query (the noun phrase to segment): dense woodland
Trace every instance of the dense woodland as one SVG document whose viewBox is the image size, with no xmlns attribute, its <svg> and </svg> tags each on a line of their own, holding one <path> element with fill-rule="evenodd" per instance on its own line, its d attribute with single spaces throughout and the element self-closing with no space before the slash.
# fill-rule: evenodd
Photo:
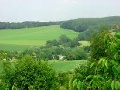
<svg viewBox="0 0 120 90">
<path fill-rule="evenodd" d="M 103 29 L 100 27 L 105 27 L 109 30 L 113 28 L 115 28 L 116 25 L 120 25 L 120 17 L 118 16 L 110 16 L 112 17 L 97 18 L 82 18 L 71 20 L 67 20 L 69 21 L 63 22 L 60 26 L 61 28 L 75 30 L 73 31 L 80 32 L 80 35 L 78 36 L 78 40 L 85 40 L 90 38 L 93 34 L 94 33 L 99 31 Z"/>
</svg>

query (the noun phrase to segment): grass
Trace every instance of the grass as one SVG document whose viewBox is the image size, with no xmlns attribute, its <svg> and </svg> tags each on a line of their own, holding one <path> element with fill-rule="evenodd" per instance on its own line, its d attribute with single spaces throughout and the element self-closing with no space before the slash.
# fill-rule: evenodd
<svg viewBox="0 0 120 90">
<path fill-rule="evenodd" d="M 90 46 L 90 42 L 88 41 L 79 41 L 80 44 L 81 42 L 81 47 L 84 46 Z"/>
<path fill-rule="evenodd" d="M 53 61 L 48 61 L 52 64 L 53 68 L 54 69 L 59 72 L 64 71 L 73 71 L 75 67 L 76 68 L 78 65 L 82 64 L 85 64 L 86 62 L 86 60 L 74 60 L 66 61 L 68 60 L 65 61 L 61 60 L 63 61 L 55 60 L 51 60 Z"/>
<path fill-rule="evenodd" d="M 46 41 L 48 40 L 59 39 L 60 35 L 65 34 L 67 36 L 72 39 L 76 37 L 77 37 L 78 33 L 71 30 L 68 30 L 60 28 L 60 26 L 58 25 L 53 25 L 49 26 L 45 26 L 32 28 L 14 29 L 14 30 L 12 29 L 0 30 L 0 50 L 4 50 L 2 49 L 9 50 L 16 50 L 21 49 L 19 50 L 26 48 L 26 47 L 37 46 L 41 46 L 45 45 Z"/>
</svg>

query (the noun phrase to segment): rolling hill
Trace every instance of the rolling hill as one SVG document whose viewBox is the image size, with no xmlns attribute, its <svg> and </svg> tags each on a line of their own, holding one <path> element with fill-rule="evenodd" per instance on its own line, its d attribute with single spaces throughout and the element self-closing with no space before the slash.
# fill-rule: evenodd
<svg viewBox="0 0 120 90">
<path fill-rule="evenodd" d="M 0 30 L 0 50 L 22 50 L 29 47 L 34 46 L 41 46 L 45 45 L 46 41 L 49 40 L 55 39 L 59 39 L 60 35 L 64 34 L 68 37 L 72 39 L 78 36 L 78 33 L 71 30 L 68 30 L 60 28 L 60 26 L 58 25 L 52 25 L 50 26 L 46 26 L 31 28 L 16 29 L 12 30 L 14 29 L 10 29 Z"/>
</svg>

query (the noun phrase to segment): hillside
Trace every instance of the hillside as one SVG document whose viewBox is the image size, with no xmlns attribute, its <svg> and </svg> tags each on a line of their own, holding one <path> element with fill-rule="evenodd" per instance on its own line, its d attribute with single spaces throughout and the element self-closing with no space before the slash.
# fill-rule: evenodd
<svg viewBox="0 0 120 90">
<path fill-rule="evenodd" d="M 78 33 L 71 30 L 62 29 L 58 26 L 60 25 L 52 25 L 50 26 L 45 26 L 33 28 L 29 28 L 17 29 L 11 30 L 13 29 L 0 30 L 0 49 L 3 50 L 1 49 L 8 50 L 16 50 L 20 49 L 18 50 L 24 49 L 28 47 L 35 46 L 41 46 L 45 45 L 45 44 L 47 40 L 57 39 L 61 36 L 60 35 L 64 34 L 70 38 L 72 39 L 77 37 L 78 35 Z"/>
<path fill-rule="evenodd" d="M 67 20 L 69 21 L 64 22 L 59 26 L 62 28 L 67 29 L 71 29 L 77 32 L 81 32 L 81 34 L 79 36 L 79 40 L 82 40 L 87 39 L 92 36 L 93 33 L 98 31 L 102 29 L 100 28 L 104 28 L 102 27 L 109 29 L 110 29 L 116 26 L 116 25 L 120 25 L 120 16 L 110 16 L 112 17 L 97 18 L 82 18 L 71 20 Z"/>
</svg>

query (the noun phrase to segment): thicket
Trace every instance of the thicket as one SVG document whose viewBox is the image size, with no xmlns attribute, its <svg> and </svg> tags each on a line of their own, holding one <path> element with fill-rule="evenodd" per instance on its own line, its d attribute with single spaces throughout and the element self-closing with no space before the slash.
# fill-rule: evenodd
<svg viewBox="0 0 120 90">
<path fill-rule="evenodd" d="M 109 32 L 103 31 L 95 35 L 94 38 L 91 39 L 91 57 L 89 61 L 88 59 L 88 63 L 87 65 L 79 66 L 79 67 L 75 69 L 75 76 L 73 76 L 72 81 L 72 86 L 73 90 L 120 90 L 120 33 L 115 33 L 117 34 L 113 35 Z"/>
</svg>

